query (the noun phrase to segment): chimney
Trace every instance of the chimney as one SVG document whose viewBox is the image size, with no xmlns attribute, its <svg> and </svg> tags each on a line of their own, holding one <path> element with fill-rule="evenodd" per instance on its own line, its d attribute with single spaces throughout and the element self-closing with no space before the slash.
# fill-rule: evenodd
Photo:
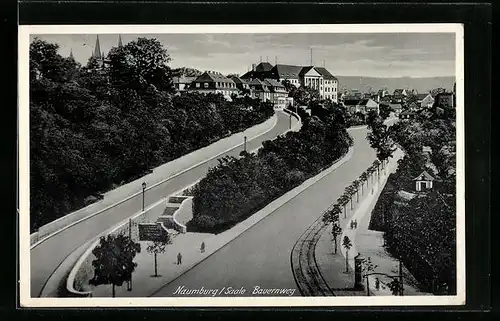
<svg viewBox="0 0 500 321">
<path fill-rule="evenodd" d="M 253 65 L 252 63 L 252 71 L 255 71 L 256 67 L 256 66 L 255 62 Z"/>
</svg>

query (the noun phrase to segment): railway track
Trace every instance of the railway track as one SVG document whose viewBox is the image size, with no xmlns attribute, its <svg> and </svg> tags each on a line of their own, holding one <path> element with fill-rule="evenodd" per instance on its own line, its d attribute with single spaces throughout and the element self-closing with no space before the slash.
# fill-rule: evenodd
<svg viewBox="0 0 500 321">
<path fill-rule="evenodd" d="M 291 264 L 294 277 L 299 290 L 302 296 L 335 296 L 335 295 L 326 282 L 320 271 L 315 258 L 315 249 L 319 239 L 327 226 L 323 221 L 321 216 L 302 234 L 293 247 L 291 254 Z"/>
</svg>

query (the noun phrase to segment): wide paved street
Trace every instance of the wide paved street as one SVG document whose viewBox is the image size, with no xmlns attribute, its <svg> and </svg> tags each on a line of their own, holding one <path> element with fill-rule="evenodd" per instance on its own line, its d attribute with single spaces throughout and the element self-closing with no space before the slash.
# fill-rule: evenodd
<svg viewBox="0 0 500 321">
<path fill-rule="evenodd" d="M 62 276 L 60 281 L 73 265 L 64 263 L 60 268 L 61 263 L 74 251 L 86 242 L 97 236 L 111 227 L 139 211 L 142 206 L 142 195 L 132 199 L 109 210 L 105 213 L 97 215 L 91 218 L 73 226 L 50 238 L 31 250 L 31 297 L 38 297 L 50 276 L 58 269 L 65 269 L 65 271 L 59 270 L 57 274 Z M 194 182 L 205 175 L 209 168 L 218 164 L 217 159 L 212 159 L 174 178 L 167 183 L 147 191 L 145 201 L 146 206 L 154 203 L 166 196 Z M 251 150 L 259 147 L 263 141 L 272 139 L 289 129 L 289 116 L 279 111 L 277 125 L 264 135 L 247 142 L 247 149 Z M 236 148 L 218 157 L 230 155 L 237 156 L 241 151 L 243 147 Z"/>
<path fill-rule="evenodd" d="M 355 141 L 353 156 L 348 161 L 284 205 L 224 247 L 183 275 L 165 286 L 153 295 L 159 297 L 178 296 L 173 293 L 180 287 L 184 286 L 188 289 L 197 289 L 203 287 L 207 289 L 230 287 L 238 289 L 242 287 L 246 288 L 245 296 L 250 295 L 255 285 L 264 288 L 296 288 L 290 264 L 290 254 L 295 242 L 306 229 L 323 211 L 343 193 L 345 187 L 360 175 L 376 158 L 375 152 L 370 147 L 366 139 L 367 129 L 362 127 L 349 130 Z M 301 296 L 297 289 L 293 295 Z"/>
</svg>

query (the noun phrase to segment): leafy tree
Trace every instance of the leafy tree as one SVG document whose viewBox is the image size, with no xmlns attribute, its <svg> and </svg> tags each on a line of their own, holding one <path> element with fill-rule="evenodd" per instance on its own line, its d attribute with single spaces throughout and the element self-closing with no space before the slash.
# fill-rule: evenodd
<svg viewBox="0 0 500 321">
<path fill-rule="evenodd" d="M 157 39 L 140 37 L 136 41 L 132 41 L 121 47 L 115 47 L 111 49 L 108 55 L 111 79 L 115 86 L 122 87 L 133 88 L 137 90 L 146 90 L 150 84 L 157 90 L 172 90 L 172 83 L 171 70 L 167 65 L 171 60 L 170 56 Z"/>
<path fill-rule="evenodd" d="M 378 266 L 372 263 L 371 258 L 369 257 L 365 258 L 363 258 L 361 262 L 361 273 L 366 279 L 367 285 L 366 287 L 367 295 L 369 295 L 369 280 L 368 278 L 370 273 L 373 273 Z"/>
<path fill-rule="evenodd" d="M 332 229 L 331 231 L 334 242 L 334 254 L 337 254 L 337 247 L 338 249 L 337 240 L 338 236 L 341 235 L 342 231 L 342 230 L 339 225 L 338 221 L 332 224 Z"/>
<path fill-rule="evenodd" d="M 154 277 L 158 277 L 157 268 L 157 255 L 160 254 L 165 253 L 167 244 L 171 244 L 171 240 L 169 235 L 168 238 L 164 241 L 159 241 L 151 242 L 147 247 L 147 252 L 153 254 L 154 256 Z"/>
<path fill-rule="evenodd" d="M 368 187 L 368 179 L 369 175 L 367 171 L 366 171 L 361 174 L 359 179 L 361 183 L 362 195 L 364 192 L 363 193 L 364 182 L 366 182 L 367 183 L 367 187 Z"/>
<path fill-rule="evenodd" d="M 352 243 L 348 236 L 344 236 L 343 242 L 342 245 L 345 248 L 346 252 L 346 269 L 345 271 L 346 273 L 349 272 L 348 259 L 348 255 L 349 251 L 352 246 Z"/>
<path fill-rule="evenodd" d="M 285 88 L 287 92 L 289 92 L 297 88 L 288 80 L 286 79 L 282 81 L 282 83 Z"/>
<path fill-rule="evenodd" d="M 91 262 L 94 269 L 94 277 L 89 280 L 89 284 L 97 286 L 103 284 L 111 284 L 112 288 L 112 297 L 115 297 L 115 286 L 121 286 L 125 281 L 129 281 L 137 265 L 133 260 L 137 253 L 140 253 L 141 249 L 140 244 L 133 242 L 128 236 L 120 235 L 109 235 L 100 238 L 100 243 L 92 252 L 96 258 Z"/>
<path fill-rule="evenodd" d="M 376 116 L 373 113 L 368 115 L 368 127 L 370 131 L 367 135 L 367 139 L 369 140 L 371 147 L 375 149 L 379 160 L 385 160 L 392 156 L 393 152 L 397 149 L 394 146 L 394 142 L 390 131 L 380 118 Z"/>
<path fill-rule="evenodd" d="M 350 197 L 344 193 L 345 194 L 341 195 L 337 201 L 337 203 L 343 206 L 344 212 L 344 217 L 345 219 L 347 215 L 346 212 L 346 207 L 350 199 Z"/>
<path fill-rule="evenodd" d="M 350 208 L 352 211 L 353 207 L 353 204 L 352 197 L 355 193 L 355 190 L 353 186 L 351 185 L 350 185 L 346 187 L 344 193 L 348 198 L 348 199 L 350 202 Z"/>
<path fill-rule="evenodd" d="M 289 97 L 292 97 L 294 99 L 294 103 L 299 105 L 300 106 L 305 106 L 309 107 L 315 102 L 319 100 L 320 100 L 320 96 L 319 91 L 310 87 L 302 86 L 298 87 L 298 88 L 292 85 L 294 87 L 291 87 L 289 93 Z"/>
</svg>

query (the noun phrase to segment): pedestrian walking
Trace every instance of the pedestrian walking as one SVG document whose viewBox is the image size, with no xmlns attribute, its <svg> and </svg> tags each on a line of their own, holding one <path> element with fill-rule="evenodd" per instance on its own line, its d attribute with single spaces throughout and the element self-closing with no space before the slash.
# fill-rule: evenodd
<svg viewBox="0 0 500 321">
<path fill-rule="evenodd" d="M 380 282 L 379 278 L 376 278 L 375 285 L 376 290 L 378 291 L 380 288 Z"/>
<path fill-rule="evenodd" d="M 355 218 L 354 223 L 354 227 L 356 230 L 357 226 L 357 221 Z"/>
<path fill-rule="evenodd" d="M 352 220 L 350 222 L 350 229 L 353 229 L 354 224 Z"/>
<path fill-rule="evenodd" d="M 202 242 L 200 248 L 200 252 L 203 253 L 205 252 L 205 244 L 206 243 Z"/>
<path fill-rule="evenodd" d="M 182 254 L 179 252 L 177 256 L 177 263 L 178 265 L 182 264 Z"/>
</svg>

